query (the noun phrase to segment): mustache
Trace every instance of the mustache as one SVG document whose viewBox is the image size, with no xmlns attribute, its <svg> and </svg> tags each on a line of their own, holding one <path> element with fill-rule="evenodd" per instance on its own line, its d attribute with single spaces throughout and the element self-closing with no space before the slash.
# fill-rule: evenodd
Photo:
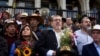
<svg viewBox="0 0 100 56">
<path fill-rule="evenodd" d="M 86 25 L 89 26 L 91 26 L 91 24 Z"/>
</svg>

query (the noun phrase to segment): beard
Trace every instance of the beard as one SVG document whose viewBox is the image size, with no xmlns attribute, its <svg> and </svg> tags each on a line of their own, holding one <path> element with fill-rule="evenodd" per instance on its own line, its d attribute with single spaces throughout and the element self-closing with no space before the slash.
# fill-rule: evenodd
<svg viewBox="0 0 100 56">
<path fill-rule="evenodd" d="M 17 33 L 14 31 L 8 32 L 10 35 L 15 35 Z"/>
<path fill-rule="evenodd" d="M 84 30 L 88 31 L 93 27 L 82 27 Z"/>
<path fill-rule="evenodd" d="M 87 30 L 89 30 L 93 27 L 87 27 Z"/>
</svg>

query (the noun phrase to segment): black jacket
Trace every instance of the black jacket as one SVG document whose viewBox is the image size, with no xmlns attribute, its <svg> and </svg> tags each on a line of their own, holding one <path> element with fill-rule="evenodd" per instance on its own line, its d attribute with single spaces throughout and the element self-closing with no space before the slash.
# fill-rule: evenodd
<svg viewBox="0 0 100 56">
<path fill-rule="evenodd" d="M 44 36 L 39 37 L 39 40 L 36 46 L 37 51 L 39 52 L 40 56 L 46 56 L 46 53 L 50 50 L 55 50 L 56 52 L 58 44 L 57 41 L 55 33 L 51 30 L 47 30 L 49 31 L 42 32 L 42 35 Z"/>
<path fill-rule="evenodd" d="M 83 46 L 82 55 L 83 56 L 99 56 L 99 55 L 96 48 L 92 42 L 91 44 L 90 44 Z"/>
<path fill-rule="evenodd" d="M 7 41 L 2 37 L 0 37 L 0 56 L 9 56 L 8 53 Z"/>
</svg>

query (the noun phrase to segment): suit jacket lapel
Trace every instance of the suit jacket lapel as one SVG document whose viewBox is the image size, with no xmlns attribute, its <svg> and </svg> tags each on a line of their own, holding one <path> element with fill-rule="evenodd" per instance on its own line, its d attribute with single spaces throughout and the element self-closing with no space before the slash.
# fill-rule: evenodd
<svg viewBox="0 0 100 56">
<path fill-rule="evenodd" d="M 57 38 L 55 33 L 56 32 L 52 31 L 54 33 L 52 33 L 54 37 L 53 37 L 56 43 L 59 44 L 57 42 Z"/>
<path fill-rule="evenodd" d="M 48 40 L 50 39 L 52 41 L 48 41 L 51 43 L 53 50 L 56 50 L 58 46 L 57 40 L 56 37 L 55 32 L 51 30 L 49 30 L 48 35 L 49 39 Z"/>
</svg>

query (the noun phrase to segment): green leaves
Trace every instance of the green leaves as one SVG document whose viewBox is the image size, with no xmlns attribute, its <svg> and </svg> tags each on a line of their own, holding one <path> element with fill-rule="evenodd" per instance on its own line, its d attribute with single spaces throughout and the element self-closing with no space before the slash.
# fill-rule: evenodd
<svg viewBox="0 0 100 56">
<path fill-rule="evenodd" d="M 63 31 L 64 35 L 61 36 L 61 40 L 60 45 L 63 46 L 70 46 L 71 44 L 71 38 L 69 32 L 70 34 L 70 31 L 66 29 L 66 30 Z"/>
</svg>

